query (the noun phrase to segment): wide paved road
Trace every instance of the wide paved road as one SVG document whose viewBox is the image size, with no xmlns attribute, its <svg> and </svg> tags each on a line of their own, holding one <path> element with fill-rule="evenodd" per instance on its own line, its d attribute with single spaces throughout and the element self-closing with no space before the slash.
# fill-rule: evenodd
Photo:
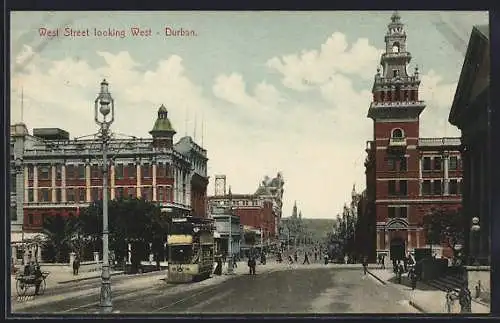
<svg viewBox="0 0 500 323">
<path fill-rule="evenodd" d="M 416 313 L 401 292 L 396 289 L 381 284 L 369 275 L 364 276 L 359 269 L 327 268 L 315 265 L 301 266 L 297 269 L 280 269 L 265 273 L 258 272 L 256 276 L 242 275 L 223 280 L 216 284 L 212 283 L 183 285 L 151 284 L 140 288 L 136 285 L 133 290 L 114 291 L 113 309 L 118 313 L 193 313 L 216 314 L 245 313 L 408 313 Z M 34 312 L 98 313 L 98 307 L 96 294 L 79 297 L 62 299 L 46 304 L 20 309 L 14 312 Z"/>
</svg>

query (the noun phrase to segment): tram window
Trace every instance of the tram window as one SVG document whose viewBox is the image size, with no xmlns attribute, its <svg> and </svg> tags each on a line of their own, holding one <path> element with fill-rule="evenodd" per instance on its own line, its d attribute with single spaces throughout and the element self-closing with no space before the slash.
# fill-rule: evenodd
<svg viewBox="0 0 500 323">
<path fill-rule="evenodd" d="M 189 263 L 191 262 L 192 254 L 192 245 L 180 245 L 178 246 L 171 246 L 171 261 L 175 262 L 184 263 Z"/>
</svg>

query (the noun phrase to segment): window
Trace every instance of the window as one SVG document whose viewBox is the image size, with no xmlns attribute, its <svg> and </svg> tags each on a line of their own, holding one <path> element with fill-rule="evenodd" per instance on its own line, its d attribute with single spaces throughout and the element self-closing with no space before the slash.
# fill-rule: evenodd
<svg viewBox="0 0 500 323">
<path fill-rule="evenodd" d="M 441 170 L 442 162 L 442 158 L 440 157 L 435 157 L 434 160 L 434 170 L 438 170 L 437 171 Z"/>
<path fill-rule="evenodd" d="M 392 134 L 392 138 L 403 138 L 403 133 L 402 129 L 396 128 L 397 129 L 393 129 Z"/>
<path fill-rule="evenodd" d="M 390 157 L 387 159 L 388 165 L 388 170 L 391 171 L 395 171 L 396 169 L 396 163 L 394 158 Z"/>
<path fill-rule="evenodd" d="M 449 194 L 453 195 L 457 195 L 458 193 L 458 180 L 454 179 L 451 179 L 449 182 Z"/>
<path fill-rule="evenodd" d="M 28 172 L 28 178 L 29 180 L 33 180 L 34 169 L 33 165 L 29 165 L 27 166 Z"/>
<path fill-rule="evenodd" d="M 462 194 L 462 185 L 461 183 L 463 182 L 459 181 L 458 182 L 457 187 L 458 185 L 458 190 L 457 190 L 459 195 Z"/>
<path fill-rule="evenodd" d="M 406 207 L 399 207 L 399 212 L 398 217 L 403 218 L 407 218 L 408 208 Z"/>
<path fill-rule="evenodd" d="M 66 178 L 69 179 L 73 179 L 75 176 L 75 166 L 73 165 L 67 165 L 66 170 Z"/>
<path fill-rule="evenodd" d="M 157 200 L 160 201 L 164 201 L 164 193 L 165 187 L 157 187 Z"/>
<path fill-rule="evenodd" d="M 172 192 L 171 187 L 167 186 L 169 187 L 165 187 L 165 200 L 167 201 L 171 201 L 172 199 Z"/>
<path fill-rule="evenodd" d="M 431 193 L 431 181 L 429 180 L 424 180 L 422 183 L 422 195 L 430 195 Z"/>
<path fill-rule="evenodd" d="M 151 176 L 151 165 L 149 163 L 145 163 L 142 167 L 142 177 L 145 178 L 150 178 Z"/>
<path fill-rule="evenodd" d="M 136 166 L 134 164 L 130 163 L 129 163 L 127 167 L 127 172 L 128 178 L 133 179 L 131 178 L 136 178 Z"/>
<path fill-rule="evenodd" d="M 141 191 L 142 195 L 142 197 L 146 200 L 150 200 L 152 197 L 152 187 L 142 187 Z"/>
<path fill-rule="evenodd" d="M 399 76 L 399 70 L 395 69 L 393 71 L 393 77 L 395 78 Z"/>
<path fill-rule="evenodd" d="M 407 157 L 401 157 L 400 162 L 400 166 L 399 170 L 402 171 L 407 171 Z"/>
<path fill-rule="evenodd" d="M 166 165 L 163 163 L 158 163 L 157 166 L 157 178 L 162 178 L 166 177 Z"/>
<path fill-rule="evenodd" d="M 11 176 L 10 179 L 10 192 L 12 193 L 16 193 L 17 186 L 16 183 L 16 176 Z"/>
<path fill-rule="evenodd" d="M 136 196 L 136 188 L 134 187 L 129 187 L 128 189 L 128 193 L 131 198 L 135 198 Z"/>
<path fill-rule="evenodd" d="M 115 175 L 116 179 L 123 179 L 124 177 L 124 168 L 123 164 L 115 164 Z"/>
<path fill-rule="evenodd" d="M 400 195 L 405 196 L 408 194 L 407 187 L 407 180 L 400 180 L 399 183 L 399 191 Z"/>
<path fill-rule="evenodd" d="M 115 199 L 120 199 L 124 197 L 124 188 L 122 187 L 118 187 L 115 192 L 116 194 Z"/>
<path fill-rule="evenodd" d="M 34 218 L 33 214 L 28 214 L 28 225 L 31 226 L 34 224 Z"/>
<path fill-rule="evenodd" d="M 396 215 L 396 208 L 394 207 L 389 206 L 388 209 L 388 218 L 394 218 L 396 217 L 395 213 Z"/>
<path fill-rule="evenodd" d="M 434 180 L 433 185 L 433 191 L 434 195 L 441 195 L 442 193 L 442 181 L 440 180 Z"/>
<path fill-rule="evenodd" d="M 79 199 L 77 199 L 81 202 L 85 202 L 86 200 L 86 190 L 85 188 L 81 188 L 77 191 L 79 191 Z"/>
<path fill-rule="evenodd" d="M 64 166 L 60 165 L 56 165 L 56 180 L 61 180 L 62 178 L 62 167 Z"/>
<path fill-rule="evenodd" d="M 101 177 L 100 174 L 101 176 L 100 172 L 101 173 L 99 169 L 99 166 L 95 164 L 91 166 L 91 178 L 97 179 Z"/>
<path fill-rule="evenodd" d="M 78 179 L 85 179 L 85 165 L 81 164 L 79 165 L 78 166 Z"/>
<path fill-rule="evenodd" d="M 457 170 L 458 168 L 458 157 L 456 156 L 451 156 L 449 159 L 449 170 Z"/>
<path fill-rule="evenodd" d="M 193 253 L 192 246 L 190 245 L 180 245 L 176 246 L 171 246 L 171 259 L 169 259 L 169 262 L 175 263 L 179 263 L 183 264 L 187 263 L 191 263 L 191 261 Z"/>
<path fill-rule="evenodd" d="M 426 171 L 430 171 L 431 169 L 431 158 L 429 157 L 424 157 L 423 160 L 423 170 Z"/>
<path fill-rule="evenodd" d="M 67 191 L 67 201 L 70 202 L 74 202 L 75 200 L 75 193 L 74 188 L 68 188 Z"/>
<path fill-rule="evenodd" d="M 11 206 L 10 211 L 10 220 L 13 221 L 17 221 L 17 207 L 15 206 Z"/>
<path fill-rule="evenodd" d="M 29 188 L 28 191 L 28 202 L 33 202 L 34 200 L 34 192 L 33 188 Z"/>
<path fill-rule="evenodd" d="M 51 193 L 48 188 L 41 188 L 39 192 L 39 201 L 42 202 L 50 202 L 51 200 Z"/>
<path fill-rule="evenodd" d="M 38 170 L 38 179 L 41 180 L 49 180 L 50 178 L 50 168 L 51 167 L 43 165 L 45 166 L 40 166 Z"/>
<path fill-rule="evenodd" d="M 91 190 L 91 200 L 94 202 L 99 200 L 99 195 L 98 188 L 96 187 L 92 187 Z"/>
<path fill-rule="evenodd" d="M 389 180 L 388 183 L 388 191 L 389 195 L 396 195 L 396 181 L 394 180 Z"/>
<path fill-rule="evenodd" d="M 56 202 L 60 202 L 62 201 L 61 192 L 61 188 L 57 187 L 59 188 L 56 188 Z"/>
</svg>

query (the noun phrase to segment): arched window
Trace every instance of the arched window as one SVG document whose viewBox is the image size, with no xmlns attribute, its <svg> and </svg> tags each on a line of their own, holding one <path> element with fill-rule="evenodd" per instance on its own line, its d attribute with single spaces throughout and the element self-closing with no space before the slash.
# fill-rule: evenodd
<svg viewBox="0 0 500 323">
<path fill-rule="evenodd" d="M 402 129 L 398 128 L 392 130 L 392 138 L 403 138 L 404 134 Z"/>
<path fill-rule="evenodd" d="M 398 42 L 394 42 L 396 43 L 393 43 L 392 50 L 393 53 L 399 53 L 400 48 L 400 44 Z"/>
</svg>

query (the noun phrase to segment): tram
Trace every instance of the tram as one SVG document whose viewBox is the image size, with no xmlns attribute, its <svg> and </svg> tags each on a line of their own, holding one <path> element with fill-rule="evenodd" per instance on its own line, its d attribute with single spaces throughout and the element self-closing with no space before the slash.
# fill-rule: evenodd
<svg viewBox="0 0 500 323">
<path fill-rule="evenodd" d="M 210 277 L 214 267 L 214 249 L 215 245 L 214 236 L 214 220 L 210 219 L 188 216 L 189 217 L 175 218 L 172 219 L 170 234 L 167 236 L 168 252 L 168 283 L 184 283 L 206 279 Z"/>
</svg>

